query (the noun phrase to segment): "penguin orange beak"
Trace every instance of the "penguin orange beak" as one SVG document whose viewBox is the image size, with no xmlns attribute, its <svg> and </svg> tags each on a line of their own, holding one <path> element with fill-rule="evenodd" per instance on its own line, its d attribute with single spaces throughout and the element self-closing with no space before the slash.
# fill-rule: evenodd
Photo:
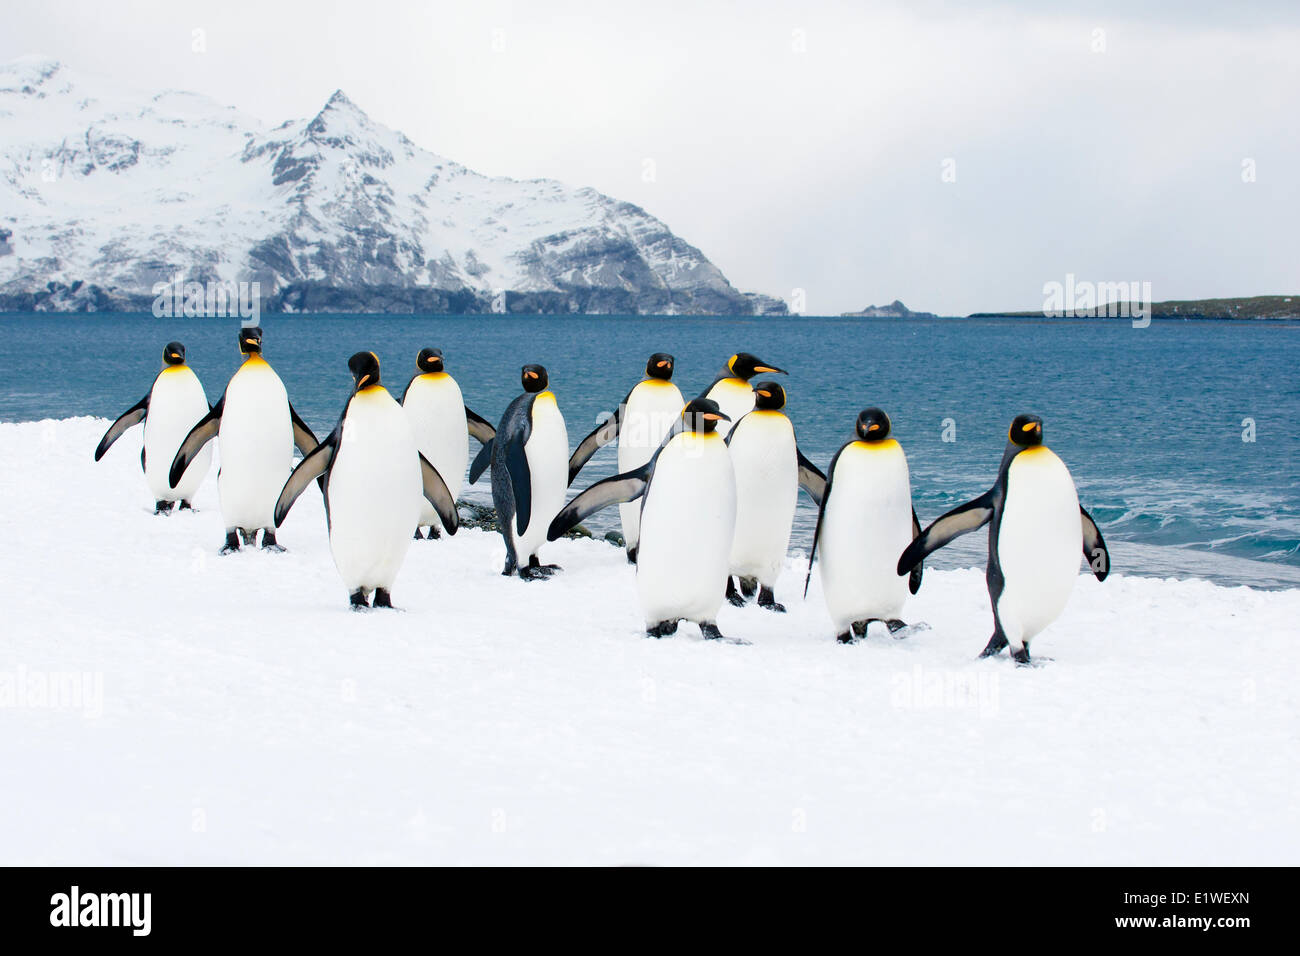
<svg viewBox="0 0 1300 956">
<path fill-rule="evenodd" d="M 704 412 L 702 416 L 705 420 L 719 421 L 723 420 L 727 421 L 731 421 L 730 417 L 721 413 Z"/>
<path fill-rule="evenodd" d="M 756 394 L 757 394 L 765 398 L 770 398 L 772 393 L 767 390 L 756 390 Z"/>
<path fill-rule="evenodd" d="M 754 370 L 757 373 L 766 373 L 789 374 L 784 370 L 776 367 L 762 366 L 756 366 Z"/>
</svg>

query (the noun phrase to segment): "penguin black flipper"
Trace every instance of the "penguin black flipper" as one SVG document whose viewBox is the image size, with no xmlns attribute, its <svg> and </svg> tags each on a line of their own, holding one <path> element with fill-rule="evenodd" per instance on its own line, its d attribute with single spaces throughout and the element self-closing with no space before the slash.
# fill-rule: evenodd
<svg viewBox="0 0 1300 956">
<path fill-rule="evenodd" d="M 569 460 L 568 484 L 571 485 L 581 469 L 592 456 L 602 447 L 615 439 L 618 435 L 622 417 L 628 399 L 626 397 L 614 411 L 580 442 Z"/>
<path fill-rule="evenodd" d="M 820 506 L 826 491 L 827 477 L 796 447 L 798 467 L 798 478 L 799 486 Z"/>
<path fill-rule="evenodd" d="M 918 561 L 911 571 L 909 581 L 909 592 L 914 595 L 919 591 L 922 582 L 923 570 L 923 561 Z M 922 530 L 914 507 L 912 512 L 913 542 L 922 535 Z"/>
<path fill-rule="evenodd" d="M 934 522 L 907 547 L 898 561 L 897 572 L 900 576 L 907 574 L 922 561 L 924 557 L 962 535 L 978 529 L 991 520 L 995 509 L 994 488 L 975 499 L 949 511 Z"/>
<path fill-rule="evenodd" d="M 495 442 L 495 438 L 491 438 L 485 442 L 473 461 L 469 471 L 468 484 L 474 484 L 490 466 Z"/>
<path fill-rule="evenodd" d="M 312 431 L 296 412 L 290 403 L 289 408 L 293 430 L 294 444 L 304 457 L 314 450 L 318 445 L 318 441 Z"/>
<path fill-rule="evenodd" d="M 409 380 L 402 394 L 399 404 L 404 405 L 411 386 L 417 378 L 418 378 L 424 373 L 417 371 Z"/>
<path fill-rule="evenodd" d="M 423 494 L 425 498 L 434 508 L 438 514 L 444 528 L 449 535 L 454 535 L 458 529 L 459 517 L 454 499 L 444 480 L 436 469 L 422 453 L 418 453 L 420 462 Z"/>
<path fill-rule="evenodd" d="M 152 389 L 143 398 L 115 420 L 103 436 L 94 453 L 94 460 L 98 462 L 115 441 L 130 428 L 144 421 L 147 414 Z"/>
<path fill-rule="evenodd" d="M 225 394 L 191 430 L 182 443 L 173 460 L 169 473 L 169 486 L 175 488 L 184 474 L 190 463 L 207 443 L 217 436 L 224 408 Z"/>
<path fill-rule="evenodd" d="M 1110 560 L 1108 550 L 1101 534 L 1093 518 L 1080 506 L 1082 532 L 1083 554 L 1087 563 L 1098 581 L 1103 581 L 1107 578 L 1110 568 Z"/>
<path fill-rule="evenodd" d="M 548 541 L 554 541 L 587 517 L 611 505 L 631 502 L 644 494 L 648 485 L 654 461 L 632 471 L 601 480 L 586 489 L 561 509 L 548 528 Z"/>
<path fill-rule="evenodd" d="M 292 471 L 277 500 L 274 512 L 274 527 L 279 528 L 293 504 L 313 479 L 321 479 L 322 491 L 324 491 L 324 477 L 330 468 L 341 437 L 341 424 L 329 436 L 302 459 Z"/>
<path fill-rule="evenodd" d="M 514 499 L 515 507 L 516 533 L 521 535 L 528 526 L 531 515 L 531 476 L 526 454 L 526 445 L 531 433 L 531 410 L 524 420 L 524 424 L 511 435 L 505 449 L 505 464 Z"/>
<path fill-rule="evenodd" d="M 818 517 L 808 561 L 808 568 L 805 581 L 804 597 L 806 598 L 810 582 L 812 570 L 825 512 L 831 493 L 836 465 L 841 454 L 848 445 L 844 445 L 838 450 L 831 460 L 828 470 L 829 476 L 826 480 L 821 497 L 818 501 L 819 508 Z"/>
<path fill-rule="evenodd" d="M 484 419 L 467 406 L 465 405 L 468 433 L 485 446 L 495 437 L 496 429 L 488 421 Z"/>
</svg>

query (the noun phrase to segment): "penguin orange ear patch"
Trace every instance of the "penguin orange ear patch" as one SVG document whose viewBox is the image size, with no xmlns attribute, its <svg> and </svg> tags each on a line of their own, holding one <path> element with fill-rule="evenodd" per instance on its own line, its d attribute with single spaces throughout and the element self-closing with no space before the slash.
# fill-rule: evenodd
<svg viewBox="0 0 1300 956">
<path fill-rule="evenodd" d="M 1037 426 L 1037 423 L 1033 422 L 1029 422 L 1022 426 L 1022 431 L 1027 432 L 1034 430 Z"/>
</svg>

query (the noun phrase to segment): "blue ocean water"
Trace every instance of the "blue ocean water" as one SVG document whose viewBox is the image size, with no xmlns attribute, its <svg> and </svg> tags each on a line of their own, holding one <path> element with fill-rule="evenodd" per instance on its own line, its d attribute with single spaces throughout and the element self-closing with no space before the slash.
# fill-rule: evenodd
<svg viewBox="0 0 1300 956">
<path fill-rule="evenodd" d="M 1046 442 L 1071 466 L 1082 501 L 1102 526 L 1117 569 L 1125 573 L 1206 577 L 1223 583 L 1300 587 L 1300 325 L 1287 322 L 1156 321 L 1139 330 L 1126 320 L 939 319 L 527 316 L 267 316 L 263 316 L 265 355 L 284 379 L 296 409 L 321 436 L 332 428 L 352 386 L 345 360 L 356 350 L 371 349 L 380 356 L 386 385 L 400 396 L 420 347 L 440 346 L 471 407 L 493 422 L 519 389 L 519 367 L 530 361 L 546 365 L 574 446 L 640 377 L 648 354 L 665 350 L 677 356 L 677 382 L 688 397 L 704 389 L 729 355 L 743 349 L 787 370 L 788 409 L 805 454 L 825 469 L 836 448 L 851 438 L 856 412 L 872 404 L 886 409 L 910 460 L 916 507 L 923 523 L 986 489 L 995 475 L 1010 419 L 1027 410 L 1044 416 Z M 0 422 L 88 415 L 114 418 L 143 395 L 158 370 L 162 344 L 177 338 L 214 402 L 238 364 L 235 319 L 102 315 L 0 316 Z M 984 536 L 979 532 L 938 553 L 930 563 L 941 567 L 982 563 Z M 816 511 L 802 495 L 792 549 L 808 548 Z M 612 446 L 589 462 L 575 488 L 614 471 Z M 600 531 L 617 521 L 613 510 L 592 524 Z M 467 497 L 488 498 L 484 480 Z"/>
</svg>

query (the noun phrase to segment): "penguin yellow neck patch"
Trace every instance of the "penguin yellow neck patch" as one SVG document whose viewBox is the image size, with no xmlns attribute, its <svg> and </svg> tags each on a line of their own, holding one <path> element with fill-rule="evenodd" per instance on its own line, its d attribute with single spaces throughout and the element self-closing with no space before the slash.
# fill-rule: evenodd
<svg viewBox="0 0 1300 956">
<path fill-rule="evenodd" d="M 868 442 L 860 440 L 855 440 L 853 444 L 854 451 L 870 452 L 874 453 L 884 451 L 892 451 L 900 448 L 896 440 L 892 438 L 888 438 L 878 442 Z"/>
<path fill-rule="evenodd" d="M 437 372 L 422 373 L 421 378 L 431 382 L 436 381 L 440 381 L 449 377 L 449 374 L 444 371 Z"/>
</svg>

